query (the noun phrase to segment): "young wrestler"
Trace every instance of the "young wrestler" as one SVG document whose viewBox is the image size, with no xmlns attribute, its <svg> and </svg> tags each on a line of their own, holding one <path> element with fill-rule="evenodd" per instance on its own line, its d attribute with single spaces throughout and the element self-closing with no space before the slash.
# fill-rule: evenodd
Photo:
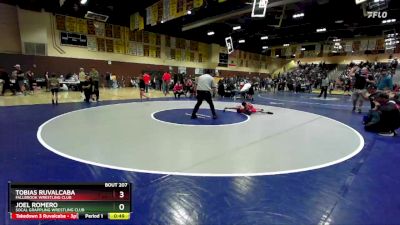
<svg viewBox="0 0 400 225">
<path fill-rule="evenodd" d="M 228 109 L 233 109 L 237 111 L 237 113 L 243 113 L 247 115 L 250 115 L 254 113 L 261 112 L 259 113 L 274 114 L 271 112 L 265 112 L 264 109 L 255 108 L 253 105 L 247 102 L 242 102 L 241 106 L 233 107 L 226 107 L 224 108 L 224 112 Z"/>
<path fill-rule="evenodd" d="M 143 78 L 140 78 L 139 83 L 140 98 L 141 102 L 143 97 L 145 97 L 148 101 L 149 99 L 149 97 L 145 95 L 145 89 L 146 87 L 145 82 Z"/>
</svg>

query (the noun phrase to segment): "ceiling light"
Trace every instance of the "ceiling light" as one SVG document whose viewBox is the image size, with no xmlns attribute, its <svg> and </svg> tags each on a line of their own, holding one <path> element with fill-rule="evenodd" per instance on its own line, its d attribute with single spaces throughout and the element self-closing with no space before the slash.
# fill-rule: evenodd
<svg viewBox="0 0 400 225">
<path fill-rule="evenodd" d="M 304 13 L 296 13 L 298 14 L 294 14 L 293 17 L 295 19 L 304 17 Z"/>
<path fill-rule="evenodd" d="M 263 46 L 262 49 L 268 49 L 268 46 Z"/>
<path fill-rule="evenodd" d="M 322 28 L 315 30 L 319 33 L 324 32 L 326 32 L 326 28 Z"/>
<path fill-rule="evenodd" d="M 83 5 L 87 3 L 87 0 L 81 0 L 80 3 L 81 4 Z"/>
<path fill-rule="evenodd" d="M 245 41 L 246 40 L 242 39 L 237 42 L 241 43 L 245 43 Z"/>
<path fill-rule="evenodd" d="M 262 35 L 261 40 L 268 40 L 268 36 L 263 36 Z"/>
<path fill-rule="evenodd" d="M 233 30 L 237 30 L 241 29 L 241 26 L 237 26 L 233 27 Z"/>
<path fill-rule="evenodd" d="M 191 15 L 192 13 L 191 9 L 190 11 L 189 9 L 187 12 L 188 15 Z"/>
<path fill-rule="evenodd" d="M 215 34 L 213 31 L 211 31 L 206 34 L 209 36 L 211 36 Z"/>
<path fill-rule="evenodd" d="M 383 20 L 382 23 L 384 24 L 388 23 L 392 23 L 396 22 L 396 19 L 390 19 L 386 20 Z"/>
</svg>

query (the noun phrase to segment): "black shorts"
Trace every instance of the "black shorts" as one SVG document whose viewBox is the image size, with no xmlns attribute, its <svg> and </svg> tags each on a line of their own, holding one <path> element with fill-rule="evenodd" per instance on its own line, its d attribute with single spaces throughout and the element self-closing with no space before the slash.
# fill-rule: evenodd
<svg viewBox="0 0 400 225">
<path fill-rule="evenodd" d="M 59 92 L 59 88 L 51 88 L 51 92 L 52 94 L 57 93 Z"/>
</svg>

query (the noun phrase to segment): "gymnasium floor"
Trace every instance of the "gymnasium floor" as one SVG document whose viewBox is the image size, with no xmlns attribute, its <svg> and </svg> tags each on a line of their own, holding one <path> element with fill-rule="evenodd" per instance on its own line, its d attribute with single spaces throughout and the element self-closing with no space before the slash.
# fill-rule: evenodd
<svg viewBox="0 0 400 225">
<path fill-rule="evenodd" d="M 53 106 L 46 103 L 47 95 L 43 92 L 43 99 L 31 105 L 24 99 L 35 96 L 4 97 L 12 100 L 0 99 L 0 105 L 5 105 L 12 101 L 20 101 L 19 106 L 0 106 L 1 135 L 0 204 L 0 224 L 40 224 L 37 222 L 15 222 L 8 219 L 7 212 L 7 182 L 94 182 L 125 181 L 133 183 L 133 213 L 130 221 L 115 222 L 109 221 L 48 222 L 40 223 L 52 225 L 65 224 L 186 224 L 238 224 L 314 224 L 318 225 L 339 224 L 400 224 L 400 174 L 399 170 L 400 144 L 399 137 L 383 137 L 363 131 L 362 115 L 351 112 L 350 98 L 346 96 L 331 96 L 326 100 L 318 99 L 315 94 L 262 93 L 255 98 L 255 104 L 273 112 L 275 115 L 253 115 L 249 118 L 234 113 L 218 111 L 219 117 L 216 122 L 209 120 L 209 110 L 201 110 L 201 118 L 193 122 L 186 115 L 195 102 L 183 98 L 178 102 L 172 98 L 153 98 L 149 102 L 127 99 L 130 94 L 120 100 L 109 101 L 106 93 L 100 102 L 89 105 L 79 102 L 68 102 Z M 236 105 L 240 102 L 215 101 L 218 110 L 225 106 Z M 128 93 L 133 90 L 120 90 Z M 152 96 L 161 96 L 159 92 Z M 365 112 L 369 104 L 365 104 Z"/>
</svg>

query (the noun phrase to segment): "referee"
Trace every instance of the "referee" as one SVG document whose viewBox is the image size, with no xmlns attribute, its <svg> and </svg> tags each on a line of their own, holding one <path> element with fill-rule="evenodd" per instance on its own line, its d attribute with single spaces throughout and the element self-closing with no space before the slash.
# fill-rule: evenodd
<svg viewBox="0 0 400 225">
<path fill-rule="evenodd" d="M 213 119 L 217 119 L 217 117 L 212 99 L 212 96 L 211 91 L 215 92 L 216 88 L 213 77 L 209 74 L 211 72 L 207 70 L 206 74 L 204 74 L 198 77 L 197 88 L 196 86 L 197 96 L 197 103 L 194 108 L 191 117 L 191 119 L 197 119 L 197 117 L 196 113 L 198 112 L 199 108 L 204 100 L 209 104 L 213 115 Z"/>
</svg>

